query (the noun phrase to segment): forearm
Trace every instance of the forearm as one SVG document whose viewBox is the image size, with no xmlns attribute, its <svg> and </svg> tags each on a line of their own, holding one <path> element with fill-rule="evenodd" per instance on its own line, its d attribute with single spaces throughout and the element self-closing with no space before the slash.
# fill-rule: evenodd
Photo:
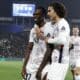
<svg viewBox="0 0 80 80">
<path fill-rule="evenodd" d="M 42 71 L 45 66 L 48 62 L 50 62 L 53 49 L 53 48 L 50 43 L 49 45 L 48 43 L 47 48 L 47 49 L 42 62 L 38 70 L 38 71 Z"/>
<path fill-rule="evenodd" d="M 51 44 L 58 44 L 63 45 L 67 42 L 67 38 L 64 36 L 58 36 L 60 37 L 53 38 L 49 38 L 47 42 Z"/>
<path fill-rule="evenodd" d="M 23 65 L 24 68 L 27 64 L 30 56 L 30 54 L 31 52 L 33 47 L 33 43 L 29 43 L 25 52 L 25 57 Z"/>
</svg>

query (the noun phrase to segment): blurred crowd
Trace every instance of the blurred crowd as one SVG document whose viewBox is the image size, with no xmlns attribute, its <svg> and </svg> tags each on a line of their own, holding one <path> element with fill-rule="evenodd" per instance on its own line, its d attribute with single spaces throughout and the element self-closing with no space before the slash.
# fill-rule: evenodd
<svg viewBox="0 0 80 80">
<path fill-rule="evenodd" d="M 24 57 L 25 47 L 26 49 L 28 39 L 29 31 L 22 31 L 24 32 L 10 33 L 4 34 L 0 34 L 0 57 L 6 57 L 6 58 L 10 57 L 23 58 Z"/>
</svg>

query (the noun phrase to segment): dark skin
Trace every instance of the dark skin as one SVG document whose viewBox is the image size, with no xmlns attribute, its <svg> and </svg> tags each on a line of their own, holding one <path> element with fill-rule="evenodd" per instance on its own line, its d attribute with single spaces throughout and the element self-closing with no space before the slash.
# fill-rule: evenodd
<svg viewBox="0 0 80 80">
<path fill-rule="evenodd" d="M 34 14 L 34 20 L 36 24 L 39 28 L 43 26 L 45 24 L 44 19 L 44 17 L 42 15 L 41 10 L 37 9 L 35 13 Z"/>
<path fill-rule="evenodd" d="M 52 22 L 55 23 L 53 22 L 58 23 L 56 22 L 60 21 L 61 18 L 64 18 L 65 14 L 65 10 L 62 8 L 63 9 L 60 8 L 60 13 L 58 13 L 59 9 L 59 7 L 56 7 L 58 4 L 54 3 L 54 4 L 50 5 L 49 7 L 48 5 L 48 13 L 47 14 Z M 49 61 L 49 59 L 51 59 L 52 52 L 54 49 L 54 47 L 50 47 L 51 45 L 52 44 L 47 44 L 47 50 L 45 54 L 42 62 L 37 72 L 36 76 L 37 80 L 41 80 L 41 73 L 43 69 Z M 55 6 L 53 5 L 55 4 L 57 5 Z M 47 42 L 47 38 L 45 41 Z M 56 8 L 56 9 L 53 8 L 55 7 Z M 62 7 L 63 7 L 63 6 L 62 5 Z M 57 12 L 56 10 L 57 9 Z M 63 13 L 62 14 L 62 12 L 63 12 Z M 61 49 L 61 51 L 62 51 L 62 50 Z M 46 80 L 46 79 L 45 78 L 45 80 Z"/>
<path fill-rule="evenodd" d="M 25 58 L 22 69 L 21 74 L 24 79 L 25 79 L 25 76 L 27 73 L 26 67 L 30 57 L 32 49 L 34 45 L 34 43 L 33 42 L 29 42 L 25 53 Z M 37 20 L 36 23 L 39 28 L 40 28 L 45 24 L 44 19 L 44 17 L 42 17 L 41 12 L 40 8 L 39 10 L 38 8 L 35 12 L 34 17 L 34 21 L 36 19 Z M 39 33 L 36 32 L 37 37 L 39 37 Z M 41 24 L 38 24 L 39 23 Z"/>
<path fill-rule="evenodd" d="M 37 80 L 41 80 L 41 73 L 43 69 L 46 65 L 46 64 L 51 63 L 51 58 L 52 52 L 54 48 L 55 47 L 51 44 L 47 44 L 47 49 L 42 62 L 37 72 L 36 76 Z M 47 74 L 46 74 L 43 79 L 43 80 L 47 80 L 46 79 Z"/>
<path fill-rule="evenodd" d="M 25 76 L 27 72 L 26 70 L 26 66 L 28 62 L 30 55 L 31 52 L 33 47 L 33 43 L 31 42 L 30 42 L 27 47 L 26 51 L 25 60 L 23 65 L 21 74 L 24 79 L 25 79 Z"/>
</svg>

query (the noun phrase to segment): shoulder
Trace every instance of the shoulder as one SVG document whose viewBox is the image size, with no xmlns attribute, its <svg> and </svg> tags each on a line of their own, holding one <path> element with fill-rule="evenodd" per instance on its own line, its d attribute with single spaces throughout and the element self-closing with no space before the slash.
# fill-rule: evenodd
<svg viewBox="0 0 80 80">
<path fill-rule="evenodd" d="M 59 26 L 69 27 L 69 24 L 67 20 L 63 18 L 62 18 L 60 22 L 59 21 Z"/>
<path fill-rule="evenodd" d="M 63 18 L 60 22 L 59 25 L 61 30 L 66 30 L 70 31 L 70 27 L 68 21 L 67 20 Z"/>
<path fill-rule="evenodd" d="M 47 26 L 51 25 L 51 21 L 47 22 L 46 22 L 45 26 Z"/>
<path fill-rule="evenodd" d="M 70 39 L 74 39 L 74 36 L 70 36 Z"/>
<path fill-rule="evenodd" d="M 44 31 L 49 30 L 50 26 L 50 22 L 46 22 L 45 24 L 41 29 Z"/>
<path fill-rule="evenodd" d="M 30 33 L 34 33 L 35 32 L 35 28 L 32 28 L 30 31 Z"/>
<path fill-rule="evenodd" d="M 51 22 L 46 22 L 44 26 L 44 29 L 50 28 L 51 26 Z"/>
</svg>

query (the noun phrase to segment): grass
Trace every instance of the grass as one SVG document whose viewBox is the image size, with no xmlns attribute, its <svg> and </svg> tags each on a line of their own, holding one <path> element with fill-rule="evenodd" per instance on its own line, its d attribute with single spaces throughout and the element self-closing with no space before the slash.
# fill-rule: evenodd
<svg viewBox="0 0 80 80">
<path fill-rule="evenodd" d="M 73 80 L 72 77 L 72 75 L 70 69 L 69 69 L 65 80 Z"/>
<path fill-rule="evenodd" d="M 0 80 L 22 80 L 21 74 L 22 62 L 20 61 L 1 61 L 0 64 Z M 69 70 L 68 72 L 65 80 L 72 80 L 71 72 Z"/>
<path fill-rule="evenodd" d="M 22 80 L 21 73 L 20 75 L 21 71 L 22 62 L 18 61 L 1 61 L 0 64 L 0 80 Z"/>
</svg>

